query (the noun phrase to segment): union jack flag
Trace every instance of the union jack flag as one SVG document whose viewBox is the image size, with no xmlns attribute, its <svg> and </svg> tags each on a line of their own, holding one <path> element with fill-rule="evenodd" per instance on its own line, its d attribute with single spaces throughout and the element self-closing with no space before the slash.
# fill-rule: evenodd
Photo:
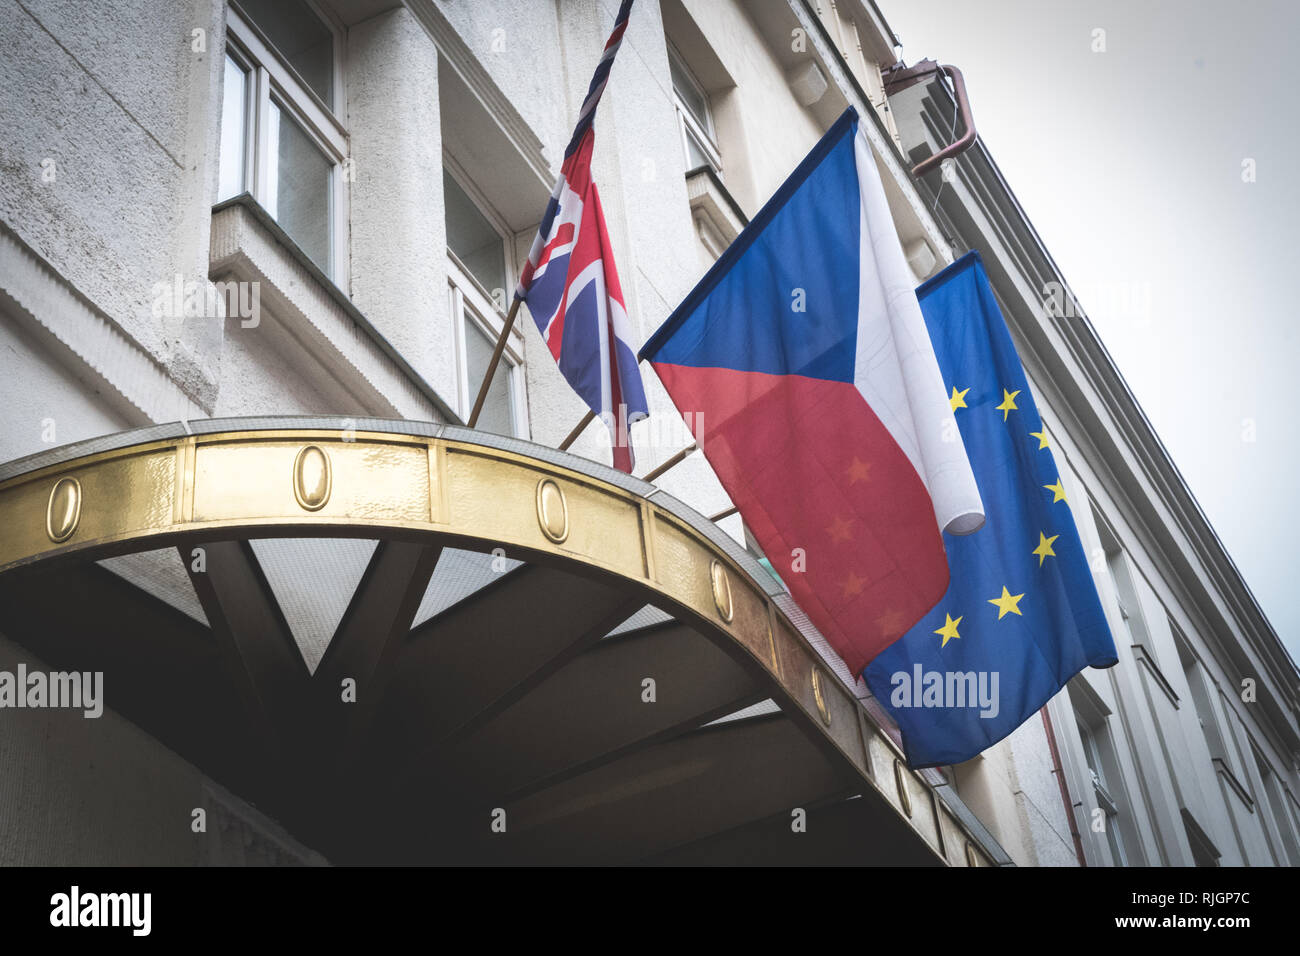
<svg viewBox="0 0 1300 956">
<path fill-rule="evenodd" d="M 525 303 L 566 380 L 611 431 L 614 468 L 630 474 L 635 463 L 627 426 L 649 415 L 624 301 L 598 193 L 590 168 L 594 139 L 594 114 L 625 30 L 632 0 L 624 0 L 594 75 L 552 194 L 514 295 Z"/>
</svg>

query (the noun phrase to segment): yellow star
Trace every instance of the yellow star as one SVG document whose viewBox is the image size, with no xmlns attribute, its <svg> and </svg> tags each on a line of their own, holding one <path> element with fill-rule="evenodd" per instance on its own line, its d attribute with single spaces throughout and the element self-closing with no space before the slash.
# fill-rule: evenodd
<svg viewBox="0 0 1300 956">
<path fill-rule="evenodd" d="M 998 620 L 1001 620 L 1008 612 L 1023 616 L 1018 607 L 1019 600 L 1023 598 L 1025 594 L 1011 595 L 1004 584 L 1000 598 L 989 599 L 989 603 L 993 604 L 999 608 Z"/>
<path fill-rule="evenodd" d="M 1049 444 L 1046 435 L 1045 428 L 1043 431 L 1037 432 L 1030 432 L 1031 436 L 1038 438 L 1039 442 L 1038 449 L 1040 450 L 1048 448 Z"/>
<path fill-rule="evenodd" d="M 951 616 L 945 613 L 946 621 L 943 627 L 932 632 L 943 637 L 941 648 L 951 639 L 960 638 L 957 628 L 963 618 L 959 617 L 954 620 Z"/>
<path fill-rule="evenodd" d="M 860 481 L 865 481 L 869 479 L 871 464 L 861 461 L 855 456 L 848 469 L 848 475 L 851 485 Z"/>
<path fill-rule="evenodd" d="M 1057 483 L 1043 486 L 1047 490 L 1052 491 L 1054 495 L 1053 503 L 1067 500 L 1064 487 L 1058 476 Z"/>
<path fill-rule="evenodd" d="M 951 410 L 954 412 L 960 408 L 969 408 L 964 398 L 970 390 L 969 388 L 960 391 L 953 385 L 950 401 Z"/>
<path fill-rule="evenodd" d="M 845 598 L 861 593 L 865 581 L 857 576 L 854 572 L 850 571 L 848 578 L 842 585 Z"/>
<path fill-rule="evenodd" d="M 1039 557 L 1040 568 L 1046 556 L 1056 556 L 1051 545 L 1058 539 L 1059 535 L 1056 535 L 1049 538 L 1044 533 L 1040 532 L 1040 540 L 1037 548 L 1033 550 L 1033 554 Z"/>
<path fill-rule="evenodd" d="M 845 519 L 841 516 L 837 516 L 833 523 L 827 530 L 831 537 L 833 542 L 849 541 L 851 537 L 851 522 Z"/>
<path fill-rule="evenodd" d="M 1015 397 L 1020 394 L 1020 389 L 1012 392 L 1003 389 L 1004 397 L 1003 402 L 995 408 L 1004 412 L 1004 422 L 1006 421 L 1010 410 L 1019 410 L 1014 401 Z"/>
</svg>

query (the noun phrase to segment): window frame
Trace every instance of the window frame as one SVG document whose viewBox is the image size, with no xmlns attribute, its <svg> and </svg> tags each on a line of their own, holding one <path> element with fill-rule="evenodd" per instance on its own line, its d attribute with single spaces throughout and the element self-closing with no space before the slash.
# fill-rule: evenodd
<svg viewBox="0 0 1300 956">
<path fill-rule="evenodd" d="M 473 323 L 493 344 L 498 340 L 505 322 L 506 307 L 497 303 L 491 294 L 456 255 L 448 243 L 445 250 L 448 265 L 449 307 L 453 316 L 457 378 L 457 395 L 462 418 L 467 419 L 481 383 L 469 380 L 467 341 L 467 323 Z M 501 244 L 503 272 L 506 284 L 503 293 L 508 303 L 512 295 L 516 273 L 512 232 L 463 170 L 450 155 L 443 153 L 443 167 L 497 235 Z M 507 340 L 496 375 L 507 374 L 513 430 L 511 437 L 529 438 L 526 386 L 523 373 L 524 341 L 521 325 L 516 322 Z"/>
<path fill-rule="evenodd" d="M 471 322 L 492 344 L 497 341 L 504 326 L 504 315 L 452 252 L 448 248 L 448 299 L 454 326 L 459 411 L 463 420 L 467 420 L 482 381 L 470 381 L 467 340 Z M 513 431 L 509 437 L 528 438 L 526 398 L 523 377 L 523 358 L 522 342 L 516 342 L 517 326 L 508 339 L 495 375 L 506 374 L 511 420 Z"/>
<path fill-rule="evenodd" d="M 1107 745 L 1113 755 L 1114 749 L 1113 742 L 1110 738 L 1110 729 L 1104 717 L 1095 725 L 1089 723 L 1076 707 L 1075 718 L 1084 755 L 1084 766 L 1089 772 L 1094 798 L 1105 815 L 1106 841 L 1112 856 L 1112 864 L 1116 866 L 1129 866 L 1125 835 L 1119 817 L 1125 810 L 1124 804 L 1111 791 L 1107 782 L 1105 762 L 1098 737 L 1105 734 Z"/>
<path fill-rule="evenodd" d="M 503 291 L 506 304 L 498 305 L 492 298 L 491 293 L 454 253 L 448 243 L 447 248 L 448 257 L 454 261 L 463 278 L 488 300 L 494 312 L 503 319 L 509 306 L 517 276 L 513 245 L 513 233 L 459 164 L 450 155 L 443 153 L 443 167 L 501 240 L 503 273 L 506 285 Z M 517 324 L 512 331 L 512 336 L 518 336 L 522 341 L 522 334 Z M 446 215 L 444 196 L 444 220 Z"/>
<path fill-rule="evenodd" d="M 682 141 L 683 157 L 688 166 L 688 172 L 697 167 L 690 165 L 690 141 L 694 141 L 704 155 L 716 175 L 721 179 L 723 170 L 721 154 L 716 139 L 716 127 L 713 115 L 712 99 L 706 88 L 698 79 L 676 47 L 669 41 L 667 45 L 668 56 L 684 78 L 693 86 L 693 90 L 704 103 L 706 124 L 702 125 L 682 99 L 670 70 L 670 83 Z"/>
<path fill-rule="evenodd" d="M 248 78 L 243 117 L 245 154 L 242 179 L 245 191 L 265 207 L 270 193 L 270 178 L 274 170 L 269 133 L 273 105 L 298 126 L 330 164 L 329 208 L 329 268 L 324 270 L 335 284 L 346 289 L 348 274 L 348 186 L 344 168 L 350 154 L 348 133 L 335 112 L 342 112 L 344 90 L 341 58 L 343 46 L 341 29 L 316 3 L 306 0 L 310 8 L 333 35 L 332 88 L 336 110 L 331 111 L 233 1 L 227 5 L 225 51 L 246 73 Z"/>
</svg>

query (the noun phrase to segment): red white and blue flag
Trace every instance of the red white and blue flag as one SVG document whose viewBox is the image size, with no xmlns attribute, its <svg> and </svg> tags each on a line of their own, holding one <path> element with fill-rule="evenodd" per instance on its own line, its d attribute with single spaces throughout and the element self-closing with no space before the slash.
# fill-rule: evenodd
<svg viewBox="0 0 1300 956">
<path fill-rule="evenodd" d="M 940 530 L 967 534 L 983 524 L 982 504 L 913 287 L 869 144 L 852 108 L 843 115 L 641 351 L 695 431 L 700 447 L 770 561 L 803 609 L 855 674 L 923 617 L 944 594 L 950 577 Z"/>
<path fill-rule="evenodd" d="M 631 335 L 632 334 L 597 189 L 590 172 L 594 139 L 593 117 L 627 24 L 632 0 L 624 0 L 594 75 L 554 189 L 516 290 L 516 297 L 526 302 L 541 334 L 567 381 L 611 432 L 614 468 L 630 474 L 635 463 L 627 426 L 649 414 Z"/>
</svg>

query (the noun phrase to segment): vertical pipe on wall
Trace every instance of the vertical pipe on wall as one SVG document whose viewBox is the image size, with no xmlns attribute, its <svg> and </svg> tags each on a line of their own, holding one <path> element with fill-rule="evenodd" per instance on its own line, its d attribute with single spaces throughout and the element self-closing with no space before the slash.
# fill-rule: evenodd
<svg viewBox="0 0 1300 956">
<path fill-rule="evenodd" d="M 1062 766 L 1053 725 L 1046 705 L 1039 710 L 1045 728 L 1053 766 L 1053 772 L 1057 779 L 1061 797 L 1078 861 L 1080 867 L 1087 867 L 1082 840 L 1077 824 Z"/>
</svg>

